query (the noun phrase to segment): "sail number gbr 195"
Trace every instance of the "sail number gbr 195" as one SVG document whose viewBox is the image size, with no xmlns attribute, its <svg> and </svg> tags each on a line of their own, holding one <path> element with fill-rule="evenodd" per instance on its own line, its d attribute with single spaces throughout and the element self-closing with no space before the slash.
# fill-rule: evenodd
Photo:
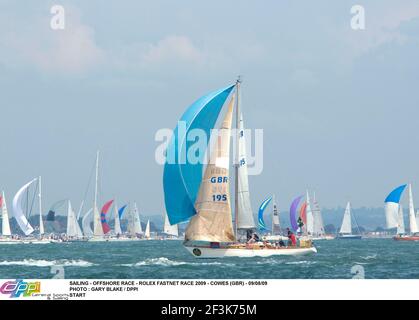
<svg viewBox="0 0 419 320">
<path fill-rule="evenodd" d="M 224 176 L 215 176 L 210 178 L 212 179 L 210 180 L 212 184 L 224 184 L 228 183 L 228 177 Z M 212 197 L 213 202 L 226 202 L 228 199 L 227 194 L 213 194 Z"/>
</svg>

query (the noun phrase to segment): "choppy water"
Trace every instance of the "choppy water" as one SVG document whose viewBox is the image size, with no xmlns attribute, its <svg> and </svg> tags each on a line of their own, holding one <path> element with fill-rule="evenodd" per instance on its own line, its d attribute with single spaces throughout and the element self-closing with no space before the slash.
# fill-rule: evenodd
<svg viewBox="0 0 419 320">
<path fill-rule="evenodd" d="M 0 279 L 24 278 L 52 278 L 53 266 L 64 267 L 65 278 L 76 279 L 109 278 L 160 279 L 200 278 L 209 279 L 225 278 L 306 279 L 348 279 L 354 277 L 355 270 L 371 279 L 419 279 L 419 243 L 406 243 L 396 242 L 390 239 L 369 239 L 358 241 L 320 241 L 315 244 L 319 251 L 317 255 L 303 257 L 245 258 L 233 258 L 214 260 L 197 260 L 184 249 L 180 241 L 156 241 L 93 243 L 76 243 L 37 245 L 0 245 Z"/>
</svg>

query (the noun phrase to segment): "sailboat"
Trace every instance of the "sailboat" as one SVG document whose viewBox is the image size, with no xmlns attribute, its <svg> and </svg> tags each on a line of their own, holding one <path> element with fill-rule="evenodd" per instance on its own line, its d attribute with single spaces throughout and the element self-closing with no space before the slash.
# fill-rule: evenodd
<svg viewBox="0 0 419 320">
<path fill-rule="evenodd" d="M 419 241 L 419 229 L 417 223 L 416 215 L 414 206 L 413 197 L 412 185 L 410 184 L 408 185 L 409 207 L 409 227 L 410 233 L 408 234 L 398 234 L 395 238 L 394 236 L 394 240 L 399 241 Z M 403 226 L 404 224 L 404 219 L 403 214 L 400 218 L 400 213 L 399 211 L 398 221 L 400 224 L 400 219 L 403 219 Z"/>
<path fill-rule="evenodd" d="M 9 215 L 6 201 L 5 192 L 3 191 L 1 196 L 0 197 L 0 211 L 2 222 L 2 230 L 0 238 L 0 244 L 17 244 L 20 242 L 12 238 L 12 235 L 10 226 Z"/>
<path fill-rule="evenodd" d="M 280 220 L 279 215 L 280 215 L 278 207 L 276 201 L 275 194 L 273 196 L 263 201 L 259 209 L 258 222 L 259 220 L 259 229 L 261 232 L 268 231 L 272 231 L 268 234 L 263 236 L 262 239 L 265 241 L 287 241 L 288 237 L 281 235 L 281 231 Z M 272 208 L 272 229 L 268 230 L 264 220 L 264 213 L 266 209 L 271 202 L 273 203 Z"/>
<path fill-rule="evenodd" d="M 92 218 L 93 208 L 92 208 L 85 213 L 82 219 L 82 227 L 83 233 L 85 236 L 85 237 L 89 238 L 94 236 L 94 233 L 91 227 Z"/>
<path fill-rule="evenodd" d="M 352 219 L 351 206 L 350 202 L 348 202 L 346 207 L 342 224 L 338 235 L 338 239 L 352 239 L 354 240 L 359 239 L 357 240 L 362 239 L 362 235 L 360 235 L 360 232 L 358 224 L 357 225 L 358 231 L 358 235 L 353 234 L 352 229 Z"/>
<path fill-rule="evenodd" d="M 150 240 L 151 238 L 151 231 L 150 220 L 148 220 L 146 227 L 146 228 L 145 232 L 144 237 L 146 240 Z"/>
<path fill-rule="evenodd" d="M 166 235 L 165 239 L 168 240 L 177 240 L 179 237 L 179 229 L 177 224 L 175 225 L 171 225 L 168 217 L 166 213 L 164 220 L 164 228 L 163 233 Z"/>
<path fill-rule="evenodd" d="M 139 214 L 137 203 L 134 202 L 134 204 L 130 209 L 129 215 L 128 218 L 128 235 L 133 239 L 139 239 L 142 235 L 143 237 L 143 231 Z"/>
<path fill-rule="evenodd" d="M 324 222 L 319 203 L 316 198 L 316 197 L 315 193 L 313 197 L 312 208 L 312 214 L 313 220 L 312 224 L 313 228 L 312 233 L 312 240 L 318 241 L 321 240 L 334 240 L 335 236 L 328 234 L 326 234 L 324 226 Z"/>
<path fill-rule="evenodd" d="M 177 224 L 189 220 L 185 235 L 184 247 L 195 257 L 200 258 L 244 257 L 267 257 L 277 255 L 302 255 L 317 252 L 310 242 L 305 242 L 297 247 L 282 247 L 260 243 L 249 244 L 239 241 L 242 237 L 240 233 L 242 216 L 248 214 L 239 203 L 242 199 L 239 195 L 240 167 L 243 163 L 240 158 L 240 143 L 237 143 L 235 170 L 235 180 L 234 197 L 235 201 L 234 224 L 231 205 L 230 184 L 230 141 L 234 108 L 236 111 L 236 126 L 240 128 L 240 89 L 241 81 L 237 80 L 236 84 L 209 94 L 201 98 L 191 105 L 183 116 L 176 129 L 166 152 L 166 161 L 163 180 L 166 210 L 171 224 Z M 204 161 L 205 152 L 194 153 L 198 159 L 187 159 L 188 149 L 195 146 L 188 137 L 193 129 L 198 129 L 207 136 L 205 146 L 207 150 L 211 140 L 214 145 L 208 154 L 210 161 Z M 215 127 L 221 112 L 226 103 L 227 109 L 219 130 L 211 132 Z M 242 133 L 237 129 L 237 139 Z M 203 162 L 208 162 L 204 171 Z M 245 229 L 254 225 L 247 225 Z"/>
<path fill-rule="evenodd" d="M 51 243 L 52 241 L 43 237 L 44 233 L 44 229 L 42 213 L 42 188 L 41 190 L 42 182 L 41 177 L 39 177 L 24 185 L 16 194 L 13 200 L 13 208 L 14 216 L 20 228 L 26 237 L 21 240 L 22 243 L 37 244 L 44 244 Z M 28 197 L 29 188 L 37 181 L 38 200 L 39 218 L 38 237 L 35 237 L 33 234 L 35 230 L 30 224 L 25 213 L 26 212 L 29 216 L 31 210 L 29 210 L 29 203 L 26 204 L 26 210 L 23 209 L 23 200 L 25 193 Z"/>
<path fill-rule="evenodd" d="M 67 228 L 66 233 L 67 237 L 67 241 L 79 241 L 83 239 L 83 233 L 80 227 L 75 213 L 73 210 L 70 199 L 69 201 L 68 199 L 68 205 L 67 224 Z"/>
</svg>

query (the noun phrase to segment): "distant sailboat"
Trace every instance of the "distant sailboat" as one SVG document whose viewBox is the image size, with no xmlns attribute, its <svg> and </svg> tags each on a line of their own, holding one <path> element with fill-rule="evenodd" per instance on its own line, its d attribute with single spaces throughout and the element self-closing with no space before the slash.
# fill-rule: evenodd
<svg viewBox="0 0 419 320">
<path fill-rule="evenodd" d="M 7 208 L 6 199 L 4 191 L 3 190 L 2 195 L 0 198 L 0 206 L 2 222 L 2 237 L 7 238 L 11 237 L 12 234 L 11 231 L 9 219 L 9 216 Z"/>
<path fill-rule="evenodd" d="M 34 231 L 33 227 L 30 224 L 26 217 L 25 212 L 22 206 L 23 200 L 23 198 L 25 194 L 31 185 L 37 181 L 37 179 L 35 179 L 23 186 L 16 194 L 13 200 L 13 210 L 14 216 L 19 226 L 23 233 L 27 236 L 31 235 Z"/>
<path fill-rule="evenodd" d="M 247 230 L 256 226 L 252 223 L 241 225 L 241 221 L 245 221 L 249 216 L 244 209 L 245 205 L 240 203 L 240 195 L 247 194 L 246 188 L 240 187 L 240 175 L 244 174 L 240 167 L 242 163 L 240 157 L 241 151 L 239 142 L 236 146 L 236 153 L 234 200 L 235 200 L 234 225 L 231 205 L 230 186 L 230 143 L 233 114 L 235 108 L 238 142 L 241 136 L 240 87 L 240 79 L 236 84 L 209 94 L 196 101 L 184 114 L 178 127 L 175 131 L 166 153 L 167 160 L 164 171 L 164 185 L 166 209 L 171 225 L 190 220 L 186 230 L 184 246 L 192 255 L 198 258 L 247 257 L 261 256 L 266 257 L 276 255 L 301 255 L 316 252 L 309 242 L 304 246 L 283 248 L 272 245 L 263 245 L 261 250 L 260 244 L 248 245 L 240 241 L 242 237 L 240 229 Z M 209 142 L 214 142 L 209 153 L 209 160 L 204 171 L 204 154 L 199 153 L 197 161 L 183 163 L 188 147 L 192 145 L 187 138 L 188 132 L 194 129 L 200 129 L 207 134 L 207 147 Z M 213 137 L 209 138 L 216 124 L 224 105 L 228 105 L 221 127 Z M 182 129 L 182 123 L 186 123 L 186 130 Z"/>
<path fill-rule="evenodd" d="M 128 220 L 128 231 L 129 235 L 136 238 L 144 234 L 143 233 L 143 232 L 141 224 L 141 220 L 139 214 L 138 208 L 136 203 L 135 202 L 132 208 L 131 207 L 130 214 Z"/>
<path fill-rule="evenodd" d="M 76 215 L 72 208 L 71 201 L 68 200 L 68 204 L 67 225 L 67 229 L 66 234 L 70 241 L 71 240 L 77 240 L 83 238 L 83 234 L 78 222 L 77 219 Z"/>
<path fill-rule="evenodd" d="M 84 214 L 84 215 L 82 219 L 82 228 L 83 232 L 86 237 L 93 237 L 94 235 L 94 233 L 91 227 L 92 218 L 93 208 Z"/>
<path fill-rule="evenodd" d="M 358 235 L 353 234 L 352 229 L 352 219 L 351 206 L 350 202 L 348 202 L 345 211 L 343 220 L 342 225 L 339 232 L 338 239 L 362 239 L 362 237 L 360 234 L 358 225 L 357 224 L 358 231 Z"/>
<path fill-rule="evenodd" d="M 150 220 L 148 220 L 146 227 L 145 233 L 144 235 L 145 239 L 150 240 L 151 238 L 151 233 Z"/>
<path fill-rule="evenodd" d="M 285 241 L 289 238 L 281 235 L 280 217 L 278 216 L 280 215 L 275 196 L 274 196 L 270 197 L 263 201 L 259 209 L 258 221 L 259 223 L 259 229 L 261 232 L 272 231 L 268 234 L 263 236 L 263 240 L 268 241 Z M 268 229 L 264 220 L 264 214 L 266 210 L 270 203 L 272 203 L 272 230 L 268 230 Z"/>
<path fill-rule="evenodd" d="M 120 215 L 116 201 L 115 200 L 114 211 L 114 232 L 116 236 L 122 235 L 122 233 L 120 221 Z"/>
<path fill-rule="evenodd" d="M 164 220 L 164 228 L 163 233 L 169 237 L 167 238 L 178 238 L 179 236 L 179 229 L 177 224 L 175 225 L 171 225 L 169 221 L 169 219 L 166 214 Z"/>
<path fill-rule="evenodd" d="M 409 207 L 409 229 L 410 233 L 408 234 L 402 234 L 398 233 L 398 234 L 394 239 L 394 240 L 401 241 L 419 241 L 419 230 L 418 228 L 413 199 L 412 185 L 410 184 L 408 185 Z M 400 217 L 400 213 L 399 211 L 398 221 L 400 224 L 400 219 L 405 217 Z M 404 226 L 404 222 L 403 220 L 403 224 Z"/>
<path fill-rule="evenodd" d="M 273 197 L 269 197 L 262 202 L 259 208 L 258 216 L 258 220 L 259 228 L 260 232 L 264 232 L 269 231 L 269 230 L 264 220 L 264 214 L 266 209 L 271 201 L 272 201 Z"/>
</svg>

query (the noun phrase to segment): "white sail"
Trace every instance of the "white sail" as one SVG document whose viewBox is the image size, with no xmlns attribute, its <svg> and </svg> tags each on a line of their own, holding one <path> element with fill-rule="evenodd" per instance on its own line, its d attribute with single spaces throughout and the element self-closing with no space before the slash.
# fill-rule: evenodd
<svg viewBox="0 0 419 320">
<path fill-rule="evenodd" d="M 273 207 L 272 226 L 272 234 L 275 235 L 280 235 L 280 214 L 279 209 L 277 205 L 275 196 L 273 196 Z"/>
<path fill-rule="evenodd" d="M 128 223 L 128 233 L 129 233 L 134 236 L 138 235 L 139 234 L 143 234 L 142 225 L 141 227 L 141 222 L 137 205 L 135 202 L 134 205 L 130 213 Z"/>
<path fill-rule="evenodd" d="M 230 142 L 234 99 L 234 95 L 231 100 L 221 128 L 217 134 L 217 139 L 210 139 L 215 142 L 210 154 L 210 159 L 205 171 L 201 184 L 195 206 L 197 214 L 191 218 L 185 234 L 185 240 L 190 241 L 227 242 L 234 242 L 236 238 L 233 230 L 230 200 L 229 166 L 230 162 Z"/>
<path fill-rule="evenodd" d="M 344 215 L 344 216 L 342 224 L 340 231 L 340 234 L 352 234 L 352 229 L 351 210 L 351 206 L 350 202 L 348 202 Z"/>
<path fill-rule="evenodd" d="M 98 150 L 97 155 L 96 161 L 95 188 L 94 199 L 93 212 L 94 236 L 96 237 L 100 237 L 104 235 L 103 229 L 101 221 L 100 213 L 97 206 L 98 202 L 98 192 L 99 172 L 99 158 L 100 154 Z"/>
<path fill-rule="evenodd" d="M 306 203 L 307 201 L 306 214 L 307 224 L 306 228 L 307 232 L 309 235 L 313 235 L 314 233 L 314 220 L 313 213 L 311 207 L 311 202 L 309 193 L 307 190 L 307 196 Z"/>
<path fill-rule="evenodd" d="M 42 179 L 40 176 L 38 179 L 38 188 L 39 194 L 38 192 L 39 206 L 39 233 L 41 236 L 45 233 L 44 228 L 44 226 L 42 214 Z"/>
<path fill-rule="evenodd" d="M 2 235 L 5 236 L 11 236 L 11 231 L 9 219 L 9 215 L 8 213 L 6 200 L 4 191 L 2 192 L 2 196 L 0 199 L 0 205 L 2 221 Z"/>
<path fill-rule="evenodd" d="M 177 237 L 179 236 L 179 232 L 178 225 L 173 225 L 173 227 L 170 223 L 167 215 L 165 215 L 164 230 L 163 232 L 167 235 Z"/>
<path fill-rule="evenodd" d="M 91 227 L 91 224 L 93 209 L 91 209 L 83 216 L 82 221 L 82 227 L 84 235 L 88 237 L 92 237 L 94 234 L 94 233 Z"/>
<path fill-rule="evenodd" d="M 68 237 L 79 238 L 83 236 L 82 232 L 78 223 L 76 215 L 72 208 L 71 202 L 69 200 L 68 202 L 68 207 L 67 226 L 67 231 L 66 233 Z"/>
<path fill-rule="evenodd" d="M 419 228 L 419 209 L 416 214 L 417 227 L 418 226 Z"/>
<path fill-rule="evenodd" d="M 246 152 L 246 144 L 244 128 L 243 116 L 244 115 L 240 114 L 239 133 L 239 139 L 238 144 L 239 149 L 238 186 L 238 215 L 237 228 L 246 230 L 251 229 L 256 229 L 251 203 L 250 197 L 248 176 L 248 172 Z"/>
<path fill-rule="evenodd" d="M 146 239 L 150 239 L 151 237 L 151 233 L 150 220 L 148 220 L 145 233 L 145 237 Z"/>
<path fill-rule="evenodd" d="M 97 207 L 95 207 L 93 208 L 94 228 L 94 236 L 99 236 L 99 237 L 104 235 L 103 229 L 102 225 L 99 211 Z"/>
<path fill-rule="evenodd" d="M 313 209 L 314 229 L 314 235 L 318 236 L 322 236 L 325 234 L 324 229 L 323 217 L 322 216 L 319 204 L 314 195 L 313 200 Z"/>
<path fill-rule="evenodd" d="M 400 205 L 399 208 L 398 219 L 397 234 L 402 235 L 406 233 L 405 228 L 404 218 L 404 214 L 402 205 Z"/>
<path fill-rule="evenodd" d="M 25 235 L 29 235 L 34 232 L 33 228 L 29 223 L 24 213 L 22 206 L 23 195 L 27 190 L 37 179 L 35 179 L 25 185 L 18 191 L 13 200 L 13 210 L 14 216 L 20 228 Z"/>
<path fill-rule="evenodd" d="M 115 200 L 114 209 L 114 231 L 116 235 L 118 235 L 122 234 L 121 226 L 120 222 L 118 208 L 117 203 Z"/>
<path fill-rule="evenodd" d="M 413 185 L 409 184 L 409 213 L 410 229 L 410 233 L 413 234 L 417 233 L 419 232 L 417 223 L 414 205 L 413 201 L 412 186 Z"/>
</svg>

